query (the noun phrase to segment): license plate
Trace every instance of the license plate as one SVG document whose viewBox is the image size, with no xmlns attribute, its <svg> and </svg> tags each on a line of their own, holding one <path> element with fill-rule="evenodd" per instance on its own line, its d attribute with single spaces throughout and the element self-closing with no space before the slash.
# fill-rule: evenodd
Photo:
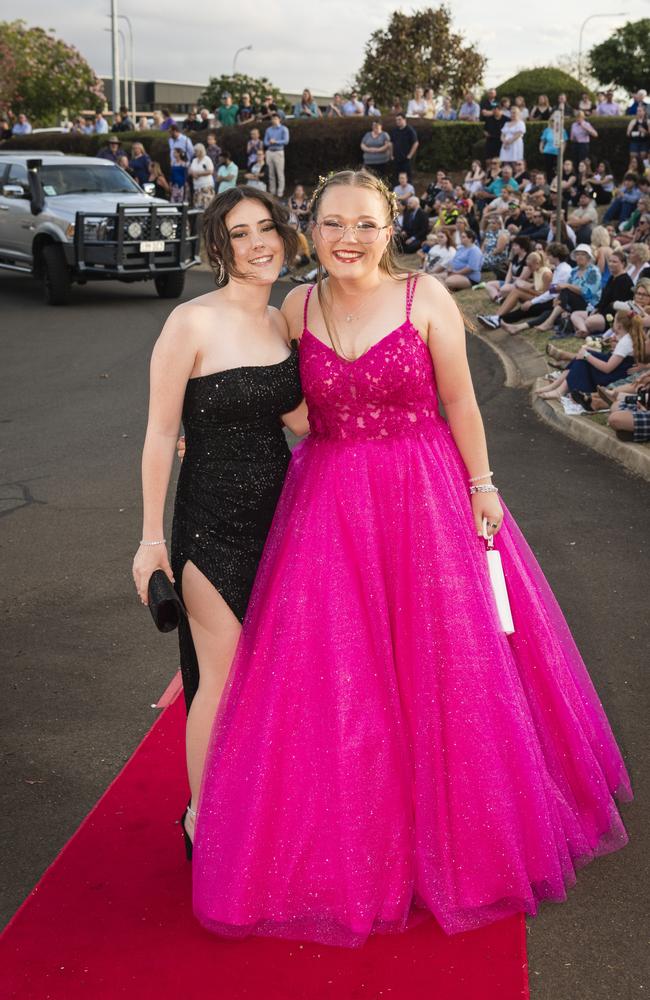
<svg viewBox="0 0 650 1000">
<path fill-rule="evenodd" d="M 144 241 L 140 242 L 140 252 L 145 253 L 165 251 L 165 241 Z"/>
</svg>

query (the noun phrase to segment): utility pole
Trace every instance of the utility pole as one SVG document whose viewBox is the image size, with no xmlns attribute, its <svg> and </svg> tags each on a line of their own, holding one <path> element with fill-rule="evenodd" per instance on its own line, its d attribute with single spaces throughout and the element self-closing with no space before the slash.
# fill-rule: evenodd
<svg viewBox="0 0 650 1000">
<path fill-rule="evenodd" d="M 557 159 L 557 196 L 556 217 L 554 237 L 556 242 L 561 242 L 560 235 L 561 229 L 563 205 L 562 187 L 564 141 L 564 107 L 560 107 L 554 112 L 552 118 L 553 140 L 558 150 Z"/>
<path fill-rule="evenodd" d="M 120 88 L 119 55 L 118 30 L 117 21 L 118 17 L 117 10 L 117 0 L 111 0 L 111 22 L 112 44 L 112 107 L 113 113 L 119 110 L 120 104 Z"/>
<path fill-rule="evenodd" d="M 130 18 L 126 15 L 120 13 L 119 19 L 126 21 L 129 33 L 129 54 L 130 76 L 131 85 L 130 90 L 130 110 L 135 122 L 136 108 L 135 68 L 134 67 L 134 37 L 132 25 Z M 128 95 L 125 104 L 129 104 Z"/>
</svg>

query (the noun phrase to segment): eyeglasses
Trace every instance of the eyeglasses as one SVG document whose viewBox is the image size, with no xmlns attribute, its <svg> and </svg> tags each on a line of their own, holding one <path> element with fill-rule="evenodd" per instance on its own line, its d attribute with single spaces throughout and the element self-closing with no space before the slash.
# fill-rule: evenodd
<svg viewBox="0 0 650 1000">
<path fill-rule="evenodd" d="M 356 239 L 359 243 L 366 244 L 374 243 L 377 239 L 381 230 L 387 229 L 388 226 L 378 226 L 372 222 L 360 222 L 352 226 L 345 226 L 334 220 L 326 220 L 316 225 L 322 238 L 326 243 L 333 244 L 344 238 L 345 234 L 349 231 L 354 233 Z"/>
</svg>

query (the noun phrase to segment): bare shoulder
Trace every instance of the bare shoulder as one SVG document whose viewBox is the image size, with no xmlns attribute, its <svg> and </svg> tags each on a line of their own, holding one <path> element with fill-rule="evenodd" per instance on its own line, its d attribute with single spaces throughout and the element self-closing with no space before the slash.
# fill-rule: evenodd
<svg viewBox="0 0 650 1000">
<path fill-rule="evenodd" d="M 289 291 L 282 304 L 281 311 L 287 322 L 291 338 L 299 339 L 302 332 L 305 303 L 311 286 L 302 284 L 295 287 Z"/>
<path fill-rule="evenodd" d="M 180 304 L 173 309 L 165 322 L 155 348 L 155 354 L 159 355 L 169 350 L 184 356 L 195 358 L 206 332 L 214 328 L 215 316 L 219 307 L 214 298 L 215 293 L 211 292 Z"/>
<path fill-rule="evenodd" d="M 458 308 L 451 293 L 442 282 L 432 275 L 420 272 L 417 277 L 416 291 L 413 301 L 413 314 L 415 323 L 415 317 L 420 315 L 423 309 L 430 318 L 432 308 L 443 310 L 446 314 L 448 310 L 457 314 Z"/>
</svg>

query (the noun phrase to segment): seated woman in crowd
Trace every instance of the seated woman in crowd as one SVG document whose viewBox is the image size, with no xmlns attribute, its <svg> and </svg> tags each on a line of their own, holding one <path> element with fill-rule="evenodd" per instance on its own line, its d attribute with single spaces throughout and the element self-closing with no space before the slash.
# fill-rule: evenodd
<svg viewBox="0 0 650 1000">
<path fill-rule="evenodd" d="M 433 236 L 433 241 L 428 251 L 420 250 L 417 255 L 421 257 L 421 269 L 427 273 L 436 274 L 442 273 L 454 257 L 456 253 L 449 230 L 445 228 L 440 228 Z"/>
<path fill-rule="evenodd" d="M 598 385 L 605 386 L 627 374 L 630 367 L 634 364 L 644 363 L 646 359 L 646 341 L 640 317 L 628 310 L 620 310 L 615 313 L 610 341 L 614 345 L 611 354 L 582 347 L 575 355 L 553 349 L 558 359 L 569 361 L 568 365 L 548 387 L 536 391 L 538 395 L 545 399 L 558 398 L 568 393 L 578 402 L 582 404 L 585 398 L 595 391 Z"/>
<path fill-rule="evenodd" d="M 547 247 L 546 258 L 552 270 L 551 280 L 547 288 L 536 295 L 521 302 L 517 308 L 505 314 L 501 319 L 501 327 L 511 334 L 516 334 L 526 329 L 541 326 L 551 313 L 559 285 L 567 281 L 572 270 L 569 261 L 569 253 L 567 247 L 560 243 L 552 243 Z"/>
<path fill-rule="evenodd" d="M 627 272 L 635 285 L 642 278 L 650 276 L 650 267 L 648 263 L 650 260 L 650 245 L 643 243 L 632 243 L 627 247 L 628 257 L 628 263 Z"/>
<path fill-rule="evenodd" d="M 636 381 L 630 388 L 630 393 L 623 394 L 614 404 L 608 420 L 608 425 L 614 430 L 619 438 L 637 443 L 645 443 L 650 441 L 650 373 L 647 373 Z"/>
<path fill-rule="evenodd" d="M 590 312 L 586 310 L 574 310 L 571 314 L 571 321 L 576 337 L 585 337 L 603 333 L 607 327 L 607 315 L 614 313 L 614 302 L 626 302 L 632 297 L 633 285 L 631 278 L 626 272 L 626 254 L 621 250 L 614 250 L 609 254 L 608 263 L 608 277 L 603 279 L 603 284 L 600 297 L 594 310 Z"/>
<path fill-rule="evenodd" d="M 607 228 L 601 225 L 595 225 L 591 231 L 590 243 L 595 262 L 601 273 L 603 282 L 607 281 L 610 275 L 609 266 L 608 267 L 611 254 L 614 248 L 612 245 L 612 237 Z M 617 243 L 617 247 L 621 245 Z"/>
<path fill-rule="evenodd" d="M 554 330 L 556 322 L 561 320 L 562 324 L 556 331 L 566 335 L 574 330 L 570 323 L 570 313 L 575 310 L 588 311 L 596 306 L 600 296 L 602 280 L 600 272 L 594 262 L 593 254 L 589 245 L 579 243 L 572 255 L 575 265 L 572 269 L 568 281 L 559 283 L 558 288 L 559 294 L 555 300 L 551 314 L 537 329 L 549 331 Z M 569 324 L 565 331 L 564 323 Z"/>
<path fill-rule="evenodd" d="M 485 178 L 485 173 L 480 160 L 473 160 L 470 168 L 466 173 L 464 183 L 464 187 L 468 194 L 472 196 L 483 187 Z"/>
<path fill-rule="evenodd" d="M 521 303 L 531 300 L 547 291 L 550 287 L 552 276 L 552 271 L 544 255 L 537 251 L 533 251 L 526 257 L 526 263 L 529 273 L 529 278 L 520 277 L 515 280 L 514 285 L 498 308 L 496 313 L 489 315 L 485 314 L 476 316 L 479 322 L 488 329 L 497 329 L 502 323 L 504 317 L 509 317 L 513 322 L 520 318 L 517 313 L 513 321 L 511 315 Z"/>
<path fill-rule="evenodd" d="M 480 247 L 483 254 L 483 269 L 495 271 L 497 277 L 505 276 L 508 266 L 510 235 L 503 225 L 502 217 L 497 215 L 491 215 Z"/>
<path fill-rule="evenodd" d="M 515 280 L 520 277 L 528 278 L 530 273 L 526 264 L 526 259 L 532 248 L 531 242 L 527 237 L 516 235 L 511 238 L 507 271 L 503 280 L 495 279 L 488 281 L 485 289 L 491 301 L 498 303 L 503 301 L 507 295 L 515 286 Z"/>
<path fill-rule="evenodd" d="M 441 277 L 447 288 L 454 291 L 471 287 L 481 281 L 482 253 L 476 243 L 475 233 L 467 226 L 460 238 L 461 244 L 453 258 L 441 273 Z"/>
<path fill-rule="evenodd" d="M 615 186 L 614 178 L 611 167 L 607 161 L 600 160 L 597 164 L 596 168 L 589 181 L 591 187 L 595 194 L 595 199 L 598 205 L 602 205 L 609 204 L 612 198 Z"/>
</svg>

